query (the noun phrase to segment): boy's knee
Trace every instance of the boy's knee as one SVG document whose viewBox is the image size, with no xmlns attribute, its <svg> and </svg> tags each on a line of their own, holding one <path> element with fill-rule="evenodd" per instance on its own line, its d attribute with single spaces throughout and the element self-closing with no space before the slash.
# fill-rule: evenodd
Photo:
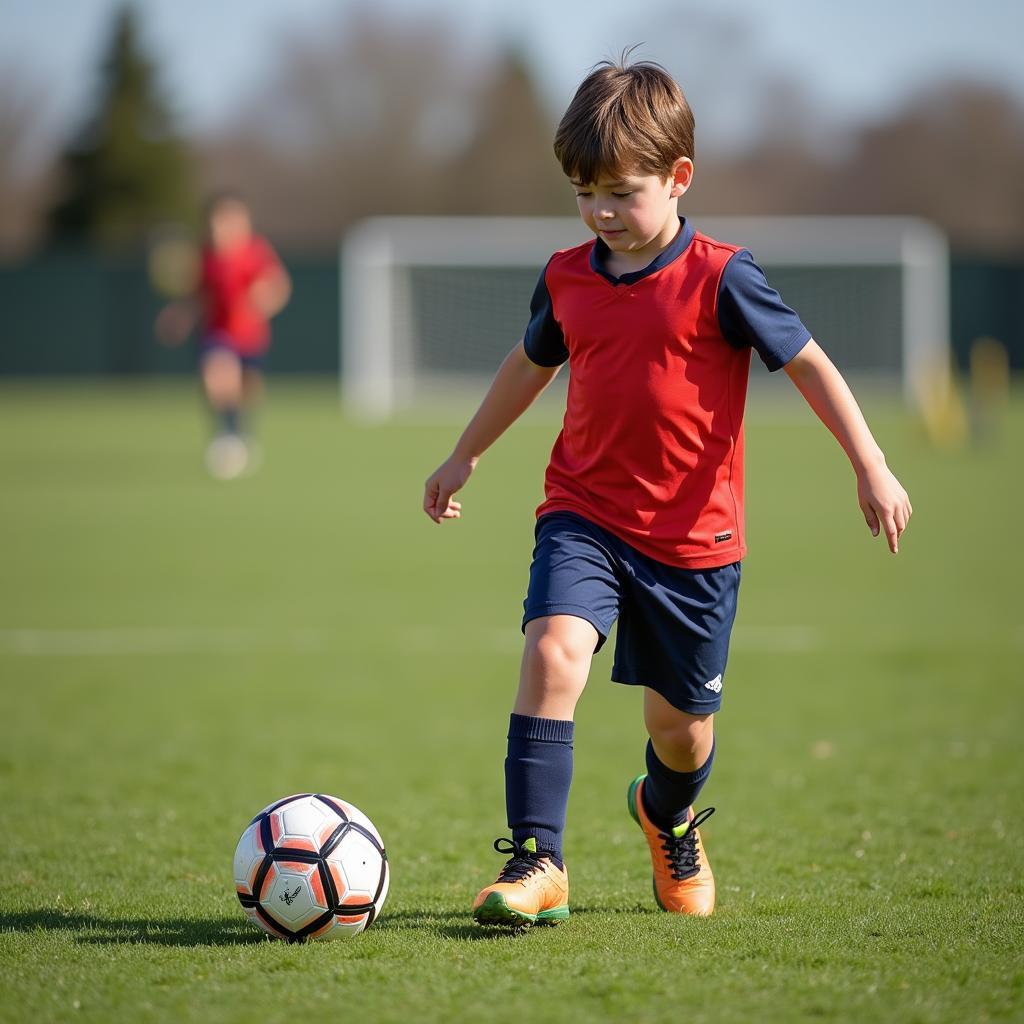
<svg viewBox="0 0 1024 1024">
<path fill-rule="evenodd" d="M 213 351 L 204 358 L 202 369 L 203 381 L 208 395 L 215 401 L 234 400 L 238 395 L 242 384 L 241 370 L 237 358 L 231 353 L 220 351 Z"/>
<path fill-rule="evenodd" d="M 691 715 L 678 711 L 674 715 L 650 716 L 647 723 L 649 733 L 656 749 L 671 751 L 678 756 L 695 756 L 706 752 L 713 739 L 713 715 Z"/>
<path fill-rule="evenodd" d="M 518 713 L 560 718 L 570 718 L 585 685 L 598 635 L 595 629 L 584 620 L 553 618 L 532 621 L 528 624 L 519 691 L 515 708 Z"/>
<path fill-rule="evenodd" d="M 527 636 L 526 649 L 527 658 L 536 666 L 559 675 L 579 667 L 588 665 L 594 649 L 595 643 L 582 630 L 545 626 L 529 631 Z"/>
</svg>

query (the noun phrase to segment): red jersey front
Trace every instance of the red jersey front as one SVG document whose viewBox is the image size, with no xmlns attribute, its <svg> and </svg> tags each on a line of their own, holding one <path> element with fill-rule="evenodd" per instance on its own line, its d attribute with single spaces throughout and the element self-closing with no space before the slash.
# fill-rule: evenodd
<svg viewBox="0 0 1024 1024">
<path fill-rule="evenodd" d="M 553 255 L 539 282 L 525 344 L 530 359 L 547 366 L 568 359 L 570 371 L 566 412 L 546 473 L 545 499 L 537 514 L 566 510 L 583 516 L 660 562 L 692 570 L 734 563 L 745 555 L 743 507 L 743 417 L 752 344 L 771 366 L 782 365 L 809 339 L 809 333 L 773 291 L 757 296 L 758 267 L 747 257 L 729 286 L 727 338 L 719 310 L 724 271 L 741 250 L 696 233 L 684 222 L 674 243 L 643 271 L 615 278 L 602 268 L 604 243 L 595 241 Z M 756 340 L 742 337 L 746 330 L 761 331 Z"/>
<path fill-rule="evenodd" d="M 218 251 L 210 247 L 204 249 L 202 257 L 201 288 L 206 308 L 206 331 L 217 336 L 242 355 L 259 355 L 267 350 L 270 340 L 269 321 L 250 300 L 250 288 L 258 280 L 281 265 L 271 245 L 260 236 L 253 235 L 249 240 L 226 251 Z"/>
</svg>

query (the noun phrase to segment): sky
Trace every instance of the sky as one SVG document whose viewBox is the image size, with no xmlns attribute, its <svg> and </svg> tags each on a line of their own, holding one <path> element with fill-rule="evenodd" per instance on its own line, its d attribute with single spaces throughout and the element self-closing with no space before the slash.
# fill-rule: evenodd
<svg viewBox="0 0 1024 1024">
<path fill-rule="evenodd" d="M 447 18 L 456 33 L 455 43 L 479 56 L 505 41 L 525 52 L 554 113 L 564 107 L 578 81 L 596 61 L 640 41 L 638 55 L 663 62 L 682 82 L 701 122 L 701 109 L 714 101 L 717 132 L 725 141 L 749 132 L 750 91 L 764 74 L 799 80 L 819 113 L 838 123 L 882 116 L 913 92 L 942 76 L 960 76 L 997 82 L 1024 99 L 1024 0 L 860 0 L 856 4 L 834 0 L 683 0 L 589 0 L 583 3 L 540 0 L 373 0 L 373 9 L 401 19 Z M 354 0 L 135 0 L 142 13 L 146 43 L 160 62 L 164 81 L 186 130 L 212 132 L 271 72 L 283 38 L 338 30 Z M 65 131 L 81 114 L 117 0 L 0 0 L 0 83 L 21 77 L 39 86 L 46 99 L 39 121 L 53 132 Z"/>
</svg>

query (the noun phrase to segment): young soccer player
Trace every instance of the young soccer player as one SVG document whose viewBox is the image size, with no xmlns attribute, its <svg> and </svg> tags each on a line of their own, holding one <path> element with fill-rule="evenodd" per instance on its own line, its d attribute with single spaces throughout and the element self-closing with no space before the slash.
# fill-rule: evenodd
<svg viewBox="0 0 1024 1024">
<path fill-rule="evenodd" d="M 552 922 L 568 917 L 568 878 L 561 852 L 572 766 L 573 716 L 593 658 L 618 618 L 613 680 L 642 687 L 647 769 L 628 788 L 628 809 L 649 845 L 657 902 L 665 911 L 708 916 L 716 903 L 714 881 L 698 828 L 714 808 L 694 814 L 693 805 L 713 766 L 715 714 L 720 706 L 745 544 L 743 510 L 743 413 L 752 348 L 772 371 L 782 368 L 850 457 L 862 511 L 873 535 L 883 532 L 894 555 L 912 511 L 907 495 L 888 467 L 843 379 L 799 319 L 770 286 L 748 251 L 704 236 L 676 210 L 693 177 L 693 117 L 679 86 L 657 64 L 602 63 L 582 83 L 556 131 L 555 152 L 573 187 L 581 217 L 596 239 L 553 255 L 539 278 L 524 339 L 507 355 L 489 391 L 448 458 L 425 482 L 424 511 L 436 522 L 459 518 L 462 505 L 451 497 L 465 485 L 482 454 L 539 395 L 566 361 L 571 369 L 564 421 L 547 469 L 524 615 L 525 649 L 509 731 L 505 768 L 507 815 L 513 838 L 494 845 L 511 856 L 495 881 L 478 894 L 472 912 L 481 924 Z"/>
<path fill-rule="evenodd" d="M 268 241 L 254 232 L 249 207 L 239 195 L 226 191 L 214 195 L 207 204 L 208 239 L 202 251 L 197 293 L 193 298 L 173 303 L 162 311 L 156 326 L 161 338 L 170 343 L 184 342 L 201 313 L 205 320 L 199 342 L 199 368 L 205 397 L 216 423 L 216 433 L 207 450 L 206 463 L 211 474 L 220 479 L 233 479 L 252 466 L 255 449 L 243 418 L 253 410 L 263 392 L 262 369 L 270 342 L 269 320 L 284 308 L 292 292 L 289 276 Z"/>
</svg>

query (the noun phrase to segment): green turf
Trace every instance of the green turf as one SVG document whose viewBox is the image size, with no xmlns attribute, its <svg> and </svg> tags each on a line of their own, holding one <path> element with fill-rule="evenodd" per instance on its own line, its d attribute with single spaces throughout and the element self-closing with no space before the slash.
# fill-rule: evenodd
<svg viewBox="0 0 1024 1024">
<path fill-rule="evenodd" d="M 1007 1020 L 1024 1018 L 1022 879 L 1024 610 L 1021 603 L 1024 405 L 1016 404 L 1003 442 L 976 453 L 936 454 L 893 406 L 870 407 L 875 428 L 916 507 L 911 530 L 895 560 L 864 529 L 843 455 L 795 400 L 751 414 L 748 424 L 748 557 L 719 734 L 719 759 L 702 801 L 719 809 L 702 832 L 719 882 L 719 911 L 708 921 L 681 920 L 656 911 L 642 837 L 626 812 L 625 787 L 643 765 L 638 692 L 608 684 L 609 654 L 601 653 L 579 713 L 576 769 L 566 853 L 573 883 L 571 919 L 518 936 L 485 934 L 469 921 L 469 901 L 502 864 L 490 841 L 504 832 L 501 762 L 519 649 L 518 620 L 541 476 L 555 421 L 535 415 L 497 445 L 464 495 L 465 519 L 436 528 L 419 512 L 421 482 L 453 440 L 455 426 L 407 421 L 369 430 L 340 419 L 329 388 L 276 387 L 265 417 L 266 468 L 255 478 L 223 486 L 201 473 L 202 420 L 191 389 L 7 384 L 0 391 L 0 794 L 0 1020 L 711 1021 L 865 1020 L 911 1022 Z M 241 914 L 230 885 L 231 851 L 249 816 L 274 797 L 305 789 L 335 792 L 369 812 L 386 839 L 393 868 L 392 894 L 375 928 L 351 943 L 290 946 L 263 940 Z"/>
</svg>

